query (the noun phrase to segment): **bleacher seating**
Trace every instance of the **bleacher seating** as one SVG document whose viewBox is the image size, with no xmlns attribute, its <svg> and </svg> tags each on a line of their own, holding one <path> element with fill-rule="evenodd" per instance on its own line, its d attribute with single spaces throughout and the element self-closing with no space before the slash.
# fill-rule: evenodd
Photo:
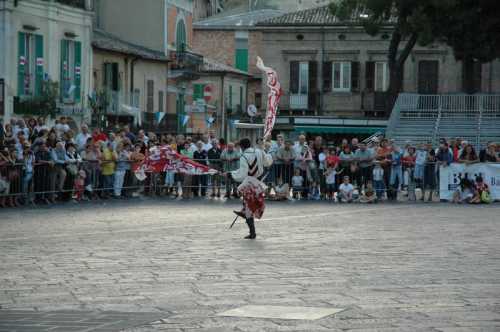
<svg viewBox="0 0 500 332">
<path fill-rule="evenodd" d="M 440 138 L 450 139 L 458 137 L 466 140 L 478 148 L 483 147 L 487 142 L 492 141 L 500 143 L 500 96 L 488 95 L 445 95 L 439 96 L 433 95 L 401 94 L 398 99 L 393 110 L 386 133 L 387 137 L 394 139 L 397 144 L 402 145 L 409 141 L 415 144 L 430 142 L 436 145 Z"/>
</svg>

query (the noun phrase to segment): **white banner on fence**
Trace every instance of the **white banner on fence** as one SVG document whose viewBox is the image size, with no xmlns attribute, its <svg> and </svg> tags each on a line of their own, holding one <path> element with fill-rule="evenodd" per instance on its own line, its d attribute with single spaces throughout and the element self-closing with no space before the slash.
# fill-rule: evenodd
<svg viewBox="0 0 500 332">
<path fill-rule="evenodd" d="M 481 175 L 488 186 L 493 200 L 500 200 L 500 164 L 490 164 L 484 163 L 468 165 L 454 163 L 447 167 L 441 167 L 440 172 L 440 199 L 452 201 L 454 191 L 456 190 L 462 178 L 467 178 L 473 180 L 478 176 Z"/>
</svg>

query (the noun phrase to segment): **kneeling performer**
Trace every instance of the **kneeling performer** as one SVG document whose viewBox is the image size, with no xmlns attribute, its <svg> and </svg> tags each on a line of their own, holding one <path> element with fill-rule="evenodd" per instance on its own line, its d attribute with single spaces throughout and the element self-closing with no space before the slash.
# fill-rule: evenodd
<svg viewBox="0 0 500 332">
<path fill-rule="evenodd" d="M 243 209 L 240 211 L 233 211 L 239 216 L 245 218 L 250 232 L 246 239 L 256 239 L 254 219 L 261 219 L 265 208 L 264 198 L 267 186 L 259 179 L 264 174 L 264 167 L 270 167 L 273 161 L 272 156 L 259 149 L 252 148 L 249 138 L 245 138 L 240 141 L 240 147 L 243 152 L 240 161 L 240 166 L 238 170 L 230 172 L 234 180 L 241 183 L 238 187 L 238 192 L 243 198 Z"/>
</svg>

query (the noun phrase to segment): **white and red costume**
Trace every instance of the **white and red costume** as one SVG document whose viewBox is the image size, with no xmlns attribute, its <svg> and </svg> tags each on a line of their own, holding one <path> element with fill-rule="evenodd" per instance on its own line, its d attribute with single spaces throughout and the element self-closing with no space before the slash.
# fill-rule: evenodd
<svg viewBox="0 0 500 332">
<path fill-rule="evenodd" d="M 270 167 L 273 161 L 272 156 L 259 149 L 251 148 L 247 148 L 243 153 L 240 159 L 240 167 L 238 170 L 231 172 L 232 178 L 236 181 L 241 183 L 238 187 L 238 191 L 243 197 L 243 212 L 247 218 L 254 218 L 261 219 L 263 215 L 265 207 L 264 197 L 267 186 L 261 181 L 259 179 L 264 173 L 264 167 Z"/>
</svg>

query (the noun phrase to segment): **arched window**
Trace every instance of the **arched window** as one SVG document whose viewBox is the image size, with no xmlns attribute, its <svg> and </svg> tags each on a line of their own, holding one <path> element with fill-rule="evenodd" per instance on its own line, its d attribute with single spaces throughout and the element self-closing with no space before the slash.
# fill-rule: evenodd
<svg viewBox="0 0 500 332">
<path fill-rule="evenodd" d="M 177 24 L 176 31 L 176 44 L 177 50 L 178 52 L 185 51 L 187 43 L 186 38 L 186 29 L 185 25 L 184 20 L 179 20 Z"/>
</svg>

